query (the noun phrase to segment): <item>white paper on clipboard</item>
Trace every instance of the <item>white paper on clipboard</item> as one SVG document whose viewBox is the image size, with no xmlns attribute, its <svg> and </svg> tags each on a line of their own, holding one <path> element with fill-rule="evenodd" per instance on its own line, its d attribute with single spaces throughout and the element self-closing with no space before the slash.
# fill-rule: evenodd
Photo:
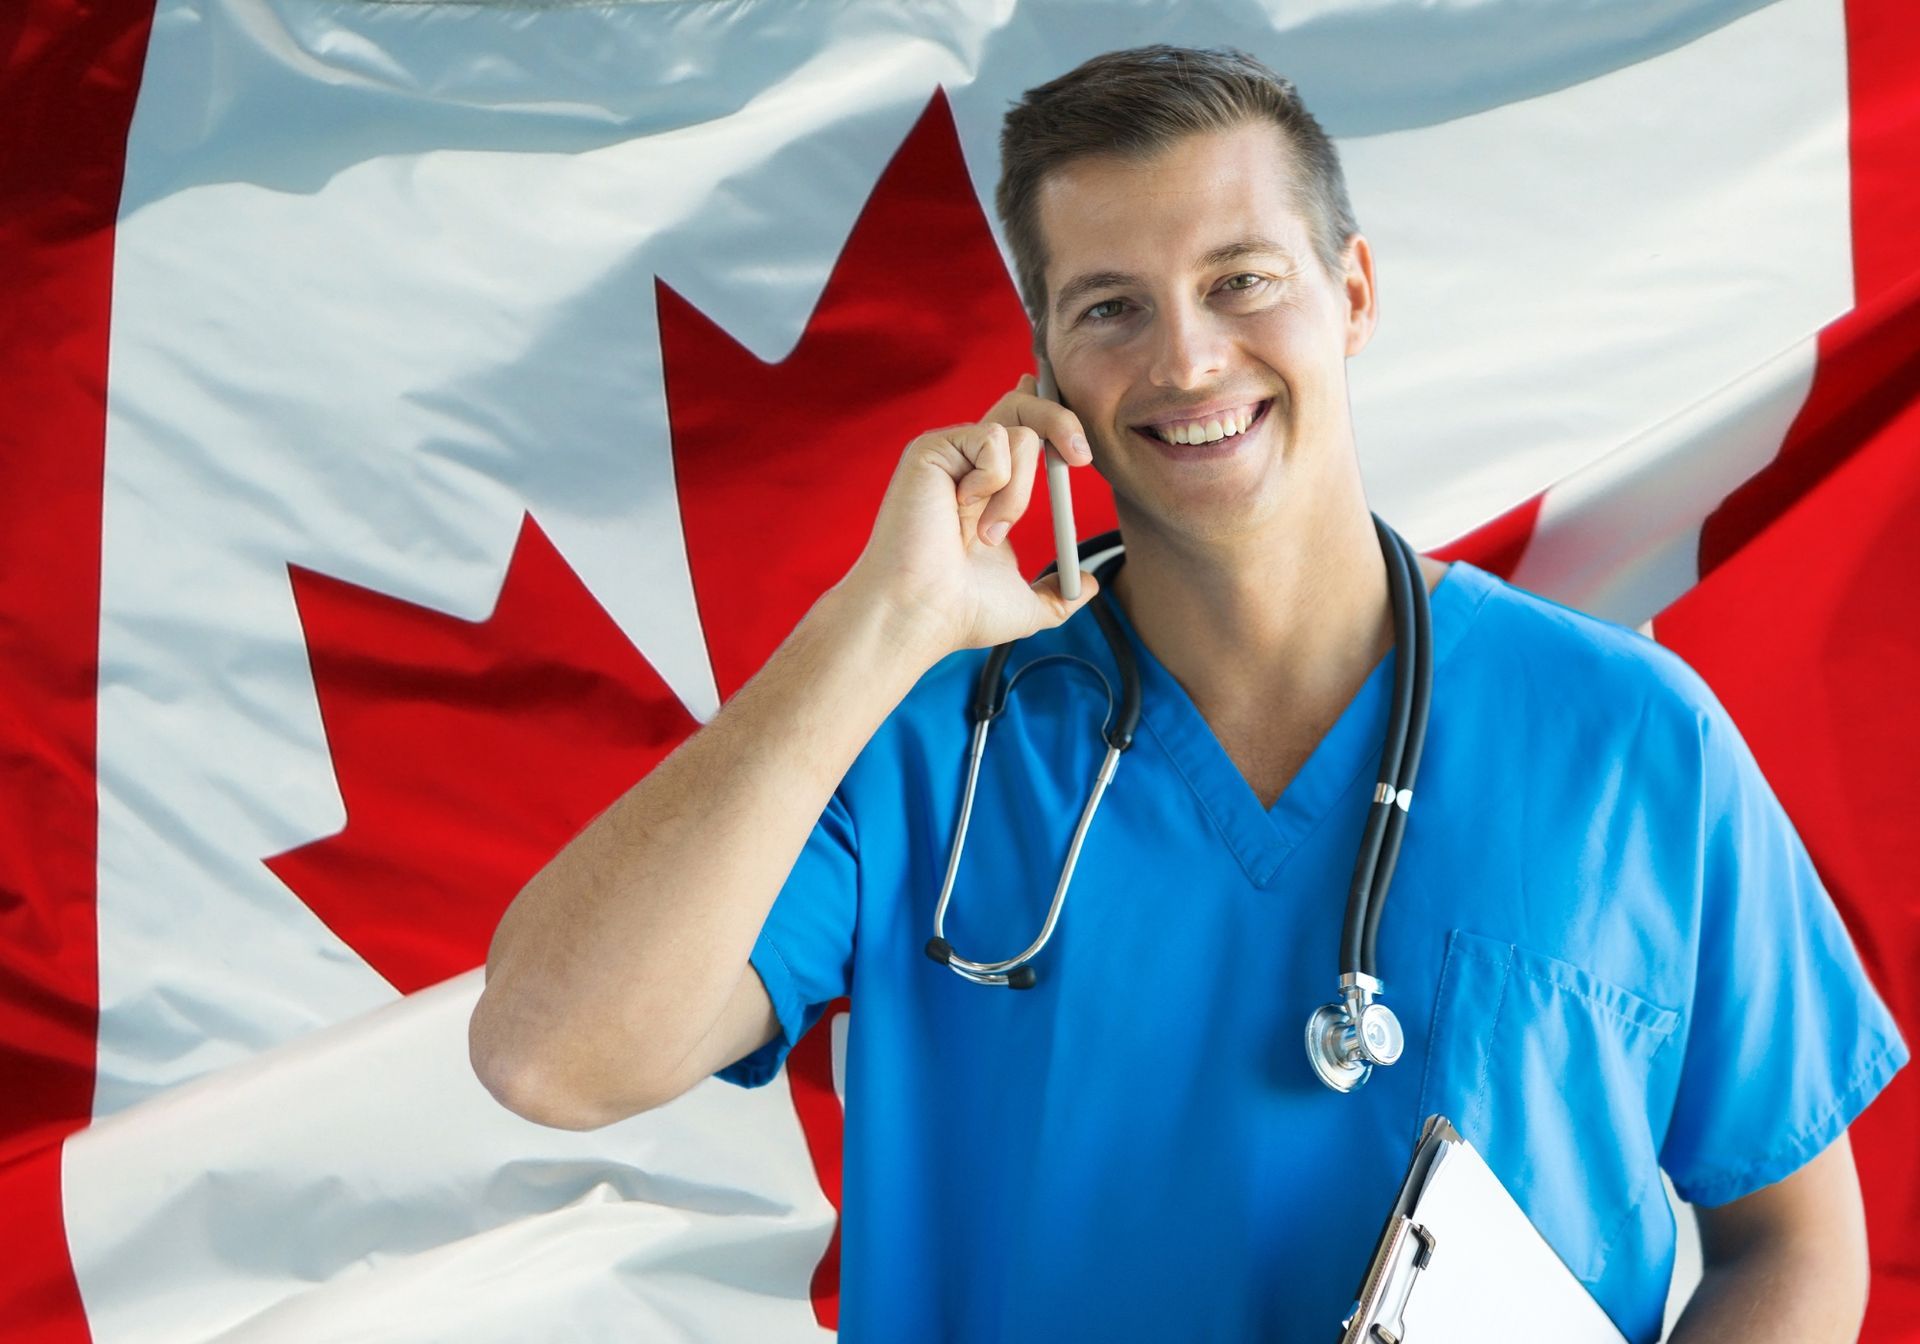
<svg viewBox="0 0 1920 1344">
<path fill-rule="evenodd" d="M 1352 1313 L 1342 1326 L 1341 1344 L 1495 1344 L 1499 1341 L 1552 1340 L 1559 1344 L 1626 1344 L 1625 1339 L 1588 1291 L 1540 1235 L 1485 1162 L 1442 1115 L 1427 1120 L 1400 1195 L 1389 1217 Z"/>
</svg>

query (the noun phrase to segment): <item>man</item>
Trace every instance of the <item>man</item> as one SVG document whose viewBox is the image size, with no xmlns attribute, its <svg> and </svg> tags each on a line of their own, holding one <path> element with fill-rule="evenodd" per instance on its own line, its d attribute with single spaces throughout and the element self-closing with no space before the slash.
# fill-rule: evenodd
<svg viewBox="0 0 1920 1344">
<path fill-rule="evenodd" d="M 714 1073 L 762 1085 L 828 1000 L 850 992 L 841 1331 L 849 1338 L 1327 1339 L 1348 1303 L 1424 1115 L 1449 1114 L 1631 1340 L 1656 1337 L 1673 1259 L 1661 1168 L 1701 1207 L 1707 1272 L 1677 1339 L 1845 1340 L 1857 1331 L 1866 1292 L 1862 1212 L 1844 1130 L 1907 1056 L 1773 793 L 1708 689 L 1675 656 L 1631 633 L 1514 589 L 1467 563 L 1421 562 L 1433 609 L 1433 709 L 1419 783 L 1379 943 L 1407 1054 L 1349 1096 L 1324 1089 L 1308 1069 L 1302 1027 L 1333 993 L 1339 923 L 1386 719 L 1392 640 L 1386 571 L 1359 480 L 1344 362 L 1366 346 L 1377 316 L 1371 249 L 1348 209 L 1337 156 L 1289 84 L 1241 54 L 1165 48 L 1109 54 L 1029 93 L 1007 119 L 999 210 L 1063 406 L 1025 380 L 977 423 L 924 434 L 907 447 L 863 553 L 759 674 L 689 741 L 569 845 L 515 900 L 496 936 L 472 1028 L 474 1066 L 517 1113 L 588 1129 L 663 1103 Z M 965 709 L 986 648 L 1023 637 L 1016 666 L 1055 654 L 1082 661 L 1117 686 L 1117 666 L 1090 618 L 1049 579 L 1028 586 L 1003 541 L 1029 504 L 1042 439 L 1112 483 L 1126 546 L 1107 601 L 1131 642 L 1143 681 L 1142 726 L 1095 821 L 1036 985 L 1022 992 L 977 986 L 922 955 L 953 834 L 968 734 Z M 1024 677 L 988 748 L 946 933 L 976 961 L 1014 955 L 1038 928 L 1101 752 L 1107 693 L 1085 666 L 1052 660 Z"/>
</svg>

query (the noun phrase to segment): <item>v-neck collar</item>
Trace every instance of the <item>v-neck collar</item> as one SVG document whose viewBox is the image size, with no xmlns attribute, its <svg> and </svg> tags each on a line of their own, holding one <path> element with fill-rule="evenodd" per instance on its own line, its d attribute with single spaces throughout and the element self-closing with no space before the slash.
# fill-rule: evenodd
<svg viewBox="0 0 1920 1344">
<path fill-rule="evenodd" d="M 1265 808 L 1186 691 L 1142 640 L 1122 605 L 1109 597 L 1106 604 L 1132 645 L 1142 684 L 1142 726 L 1163 750 L 1202 805 L 1253 885 L 1267 887 L 1296 846 L 1319 824 L 1364 771 L 1378 769 L 1396 650 L 1386 653 L 1269 810 Z M 1445 695 L 1439 672 L 1491 590 L 1492 576 L 1464 561 L 1456 560 L 1430 595 L 1435 676 L 1433 713 L 1436 718 Z M 1113 656 L 1088 619 L 1085 624 L 1096 647 L 1094 654 L 1119 683 Z"/>
</svg>

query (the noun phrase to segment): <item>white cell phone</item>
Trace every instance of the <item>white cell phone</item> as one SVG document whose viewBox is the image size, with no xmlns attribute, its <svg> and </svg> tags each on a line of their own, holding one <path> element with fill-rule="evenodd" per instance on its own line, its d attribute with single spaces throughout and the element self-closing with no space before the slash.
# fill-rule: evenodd
<svg viewBox="0 0 1920 1344">
<path fill-rule="evenodd" d="M 1080 594 L 1080 574 L 1077 539 L 1073 516 L 1069 466 L 1049 442 L 1043 449 L 1061 595 L 1068 600 L 1077 600 Z M 1037 395 L 1048 400 L 1058 402 L 1059 394 L 1049 362 L 1043 355 L 1038 360 Z"/>
</svg>

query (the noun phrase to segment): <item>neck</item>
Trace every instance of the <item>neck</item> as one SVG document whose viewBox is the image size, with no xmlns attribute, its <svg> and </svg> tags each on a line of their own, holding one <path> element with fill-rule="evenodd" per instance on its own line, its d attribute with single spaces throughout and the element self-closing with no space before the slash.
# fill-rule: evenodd
<svg viewBox="0 0 1920 1344">
<path fill-rule="evenodd" d="M 1386 566 L 1356 470 L 1296 495 L 1287 509 L 1257 530 L 1229 538 L 1196 539 L 1120 509 L 1127 556 L 1113 590 L 1144 642 L 1208 717 L 1242 718 L 1259 705 L 1267 711 L 1318 717 L 1345 704 L 1394 642 Z M 1431 586 L 1444 568 L 1423 563 L 1423 579 Z"/>
</svg>

